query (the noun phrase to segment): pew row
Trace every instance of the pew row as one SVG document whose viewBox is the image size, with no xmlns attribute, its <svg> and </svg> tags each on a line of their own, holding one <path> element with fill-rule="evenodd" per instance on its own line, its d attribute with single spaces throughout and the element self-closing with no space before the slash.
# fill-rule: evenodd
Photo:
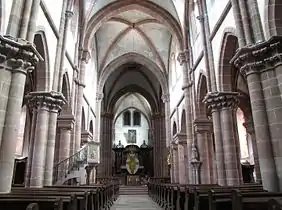
<svg viewBox="0 0 282 210">
<path fill-rule="evenodd" d="M 32 207 L 39 210 L 97 210 L 104 209 L 102 210 L 110 209 L 113 203 L 118 197 L 119 185 L 111 184 L 106 185 L 96 186 L 88 186 L 72 187 L 68 186 L 37 188 L 13 188 L 11 193 L 7 194 L 0 194 L 0 210 L 25 210 Z M 34 203 L 37 205 L 30 205 Z"/>
<path fill-rule="evenodd" d="M 148 191 L 149 195 L 158 205 L 164 209 L 183 210 L 223 210 L 227 209 L 234 210 L 262 210 L 273 209 L 273 205 L 277 209 L 282 210 L 281 206 L 282 200 L 282 193 L 273 193 L 263 190 L 262 186 L 253 184 L 234 186 L 221 186 L 212 184 L 202 185 L 186 185 L 158 183 L 148 183 Z"/>
</svg>

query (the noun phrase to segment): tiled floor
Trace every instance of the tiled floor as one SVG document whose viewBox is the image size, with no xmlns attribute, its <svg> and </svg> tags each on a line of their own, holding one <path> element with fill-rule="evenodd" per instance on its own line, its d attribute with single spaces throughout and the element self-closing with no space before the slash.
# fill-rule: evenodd
<svg viewBox="0 0 282 210">
<path fill-rule="evenodd" d="M 152 201 L 148 195 L 120 195 L 118 199 L 111 208 L 111 210 L 153 210 L 161 210 L 161 209 L 156 203 Z"/>
</svg>

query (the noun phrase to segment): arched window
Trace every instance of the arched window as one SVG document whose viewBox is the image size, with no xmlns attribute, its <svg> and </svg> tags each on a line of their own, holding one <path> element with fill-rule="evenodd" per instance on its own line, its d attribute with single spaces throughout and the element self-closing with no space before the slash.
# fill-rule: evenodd
<svg viewBox="0 0 282 210">
<path fill-rule="evenodd" d="M 141 124 L 141 113 L 137 111 L 134 111 L 133 118 L 133 125 L 136 126 L 140 126 Z"/>
<path fill-rule="evenodd" d="M 93 121 L 91 119 L 90 123 L 89 130 L 92 135 L 93 135 Z"/>
<path fill-rule="evenodd" d="M 177 132 L 177 126 L 175 122 L 173 124 L 173 132 L 172 130 L 173 137 Z"/>
<path fill-rule="evenodd" d="M 125 113 L 124 111 L 123 118 L 123 125 L 125 125 L 130 126 L 131 124 L 131 115 L 130 111 L 126 111 Z"/>
</svg>

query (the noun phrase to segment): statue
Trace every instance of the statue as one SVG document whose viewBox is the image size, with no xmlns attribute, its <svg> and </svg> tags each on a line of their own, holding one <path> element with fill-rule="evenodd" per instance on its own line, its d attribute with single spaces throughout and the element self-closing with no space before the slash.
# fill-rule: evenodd
<svg viewBox="0 0 282 210">
<path fill-rule="evenodd" d="M 139 147 L 142 148 L 148 148 L 148 146 L 145 141 L 144 139 L 143 142 L 141 146 Z"/>
<path fill-rule="evenodd" d="M 118 148 L 124 148 L 124 145 L 121 144 L 121 140 L 119 140 L 119 142 L 117 146 L 115 147 Z"/>
<path fill-rule="evenodd" d="M 192 162 L 196 162 L 199 161 L 199 155 L 198 150 L 196 146 L 192 146 L 192 150 L 191 159 Z"/>
</svg>

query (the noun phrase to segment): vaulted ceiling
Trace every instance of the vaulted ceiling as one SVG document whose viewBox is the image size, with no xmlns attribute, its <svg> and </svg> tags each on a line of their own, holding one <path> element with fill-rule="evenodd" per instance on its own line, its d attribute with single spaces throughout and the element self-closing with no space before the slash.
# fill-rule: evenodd
<svg viewBox="0 0 282 210">
<path fill-rule="evenodd" d="M 125 11 L 118 8 L 116 10 L 122 10 L 111 17 L 99 27 L 94 36 L 95 50 L 98 70 L 101 71 L 113 60 L 124 54 L 132 52 L 140 54 L 156 63 L 160 69 L 164 72 L 168 71 L 168 66 L 171 40 L 173 35 L 165 25 L 145 11 L 140 11 L 133 7 L 131 7 Z M 133 4 L 139 1 L 147 1 L 161 8 L 165 11 L 181 25 L 179 15 L 183 16 L 184 6 L 184 0 L 136 0 L 131 2 Z M 123 0 L 96 0 L 94 4 L 88 1 L 87 5 L 89 8 L 89 19 L 99 12 L 105 10 L 105 8 L 117 2 L 121 2 Z"/>
</svg>

